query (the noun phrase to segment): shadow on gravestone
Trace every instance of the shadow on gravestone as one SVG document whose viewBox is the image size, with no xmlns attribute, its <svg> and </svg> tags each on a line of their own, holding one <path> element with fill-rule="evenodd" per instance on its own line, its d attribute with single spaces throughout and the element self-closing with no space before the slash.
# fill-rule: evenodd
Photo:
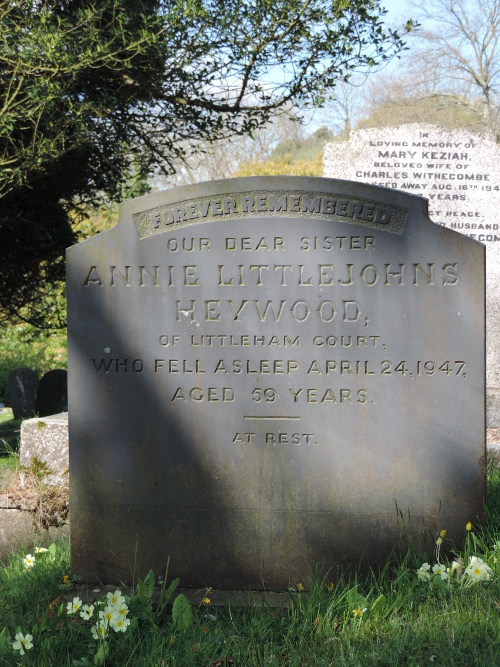
<svg viewBox="0 0 500 667">
<path fill-rule="evenodd" d="M 433 532 L 445 527 L 454 541 L 462 538 L 467 519 L 482 515 L 485 477 L 484 416 L 484 247 L 429 221 L 425 199 L 361 184 L 325 179 L 273 177 L 214 182 L 165 192 L 122 205 L 117 227 L 68 250 L 68 308 L 69 414 L 72 573 L 85 580 L 124 581 L 153 570 L 160 575 L 170 557 L 170 571 L 186 588 L 287 588 L 290 579 L 305 582 L 313 564 L 321 573 L 347 559 L 383 562 L 400 537 L 397 509 L 412 519 L 407 531 L 418 543 L 424 526 Z"/>
<path fill-rule="evenodd" d="M 29 418 L 34 416 L 38 384 L 39 384 L 38 375 L 34 370 L 26 367 L 20 367 L 10 372 L 7 382 L 8 388 L 14 419 Z"/>
<path fill-rule="evenodd" d="M 36 400 L 36 413 L 39 417 L 43 417 L 57 414 L 68 411 L 67 380 L 67 371 L 62 369 L 55 369 L 44 374 L 39 382 Z"/>
</svg>

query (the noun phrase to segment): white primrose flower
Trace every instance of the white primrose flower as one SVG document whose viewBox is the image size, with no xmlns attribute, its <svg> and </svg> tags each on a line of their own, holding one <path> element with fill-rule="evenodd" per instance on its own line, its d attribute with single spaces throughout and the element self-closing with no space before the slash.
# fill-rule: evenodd
<svg viewBox="0 0 500 667">
<path fill-rule="evenodd" d="M 125 603 L 125 598 L 122 594 L 120 590 L 116 590 L 114 593 L 108 592 L 106 598 L 107 596 L 107 605 L 110 606 L 119 606 Z"/>
<path fill-rule="evenodd" d="M 35 557 L 30 554 L 27 554 L 23 561 L 26 570 L 27 570 L 31 569 L 35 564 Z"/>
<path fill-rule="evenodd" d="M 117 616 L 111 624 L 111 627 L 117 632 L 125 632 L 131 621 L 127 618 Z"/>
<path fill-rule="evenodd" d="M 119 617 L 119 615 L 113 606 L 106 606 L 104 610 L 99 612 L 99 619 L 101 623 L 108 625 L 112 623 L 115 619 Z"/>
<path fill-rule="evenodd" d="M 463 576 L 468 578 L 470 583 L 475 583 L 475 582 L 488 580 L 491 578 L 492 572 L 491 568 L 480 558 L 475 556 L 471 556 L 470 561 L 468 566 L 465 570 Z"/>
<path fill-rule="evenodd" d="M 442 565 L 438 564 L 437 564 L 433 566 L 433 574 L 436 575 L 440 576 L 442 580 L 444 580 L 448 579 L 448 575 L 445 569 Z"/>
<path fill-rule="evenodd" d="M 430 580 L 430 576 L 429 569 L 430 571 L 430 566 L 428 563 L 424 563 L 417 571 L 418 577 L 421 580 Z"/>
<path fill-rule="evenodd" d="M 102 623 L 98 623 L 91 628 L 92 637 L 96 640 L 102 639 L 100 640 L 102 640 L 106 637 L 107 633 L 107 625 Z"/>
<path fill-rule="evenodd" d="M 48 549 L 41 547 L 36 547 L 35 549 L 35 553 L 45 553 L 49 550 Z"/>
<path fill-rule="evenodd" d="M 119 606 L 115 606 L 115 610 L 118 614 L 120 617 L 124 618 L 126 617 L 128 612 L 128 608 L 126 604 L 125 603 Z"/>
<path fill-rule="evenodd" d="M 12 645 L 14 650 L 18 650 L 22 656 L 25 654 L 25 650 L 28 650 L 33 647 L 32 640 L 33 638 L 31 634 L 22 635 L 24 634 L 22 632 L 18 632 L 15 636 L 15 640 Z"/>
<path fill-rule="evenodd" d="M 74 597 L 72 602 L 68 602 L 67 605 L 67 613 L 70 614 L 76 613 L 81 606 L 82 606 L 82 602 L 79 597 Z"/>
<path fill-rule="evenodd" d="M 80 612 L 80 617 L 85 620 L 89 620 L 92 616 L 93 615 L 94 605 L 83 605 Z"/>
</svg>

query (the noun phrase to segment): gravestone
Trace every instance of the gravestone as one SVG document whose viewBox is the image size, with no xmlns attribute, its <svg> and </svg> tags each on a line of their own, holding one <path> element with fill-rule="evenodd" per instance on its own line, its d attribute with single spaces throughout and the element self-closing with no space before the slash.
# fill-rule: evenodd
<svg viewBox="0 0 500 667">
<path fill-rule="evenodd" d="M 462 539 L 467 520 L 482 517 L 485 486 L 484 389 L 484 245 L 429 221 L 425 199 L 362 184 L 330 179 L 269 177 L 218 181 L 162 192 L 122 204 L 117 227 L 68 249 L 68 339 L 71 547 L 73 576 L 88 580 L 128 580 L 151 569 L 162 574 L 170 556 L 169 576 L 180 577 L 183 587 L 287 589 L 290 579 L 305 582 L 312 564 L 323 572 L 346 558 L 383 561 L 400 538 L 399 512 L 411 517 L 403 528 L 418 541 L 424 527 L 432 532 L 445 528 L 452 539 Z"/>
<path fill-rule="evenodd" d="M 493 136 L 459 129 L 450 129 L 421 124 L 410 124 L 397 127 L 375 128 L 352 132 L 349 141 L 329 144 L 325 147 L 323 175 L 328 177 L 349 179 L 413 193 L 429 199 L 429 215 L 434 222 L 486 244 L 487 252 L 487 404 L 488 426 L 500 426 L 500 177 L 499 172 L 500 150 Z"/>
<path fill-rule="evenodd" d="M 67 371 L 63 369 L 55 369 L 45 373 L 40 380 L 38 387 L 36 402 L 36 414 L 40 417 L 59 414 L 68 410 L 67 386 Z"/>
<path fill-rule="evenodd" d="M 35 407 L 38 383 L 38 374 L 30 368 L 24 367 L 20 367 L 10 372 L 7 381 L 10 400 L 14 418 L 15 419 L 34 417 Z"/>
<path fill-rule="evenodd" d="M 42 483 L 50 485 L 68 485 L 69 461 L 68 430 L 68 415 L 65 413 L 53 414 L 43 418 L 39 417 L 25 420 L 21 423 L 20 455 L 19 459 L 22 466 L 28 468 L 35 457 L 41 462 L 45 464 L 45 473 Z"/>
</svg>

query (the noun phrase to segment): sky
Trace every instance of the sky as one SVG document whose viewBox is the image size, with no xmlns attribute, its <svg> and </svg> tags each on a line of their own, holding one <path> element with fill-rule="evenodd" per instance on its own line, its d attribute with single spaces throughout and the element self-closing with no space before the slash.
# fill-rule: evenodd
<svg viewBox="0 0 500 667">
<path fill-rule="evenodd" d="M 381 4 L 388 12 L 385 18 L 385 23 L 393 28 L 400 28 L 409 19 L 415 17 L 415 10 L 410 9 L 411 0 L 382 0 Z M 328 113 L 321 110 L 314 110 L 310 116 L 305 116 L 306 126 L 306 133 L 311 134 L 322 126 L 330 126 L 331 124 L 329 120 Z M 389 64 L 384 67 L 384 71 L 388 72 L 401 66 L 401 62 L 398 58 L 394 58 Z"/>
<path fill-rule="evenodd" d="M 411 17 L 411 11 L 409 8 L 409 3 L 405 0 L 383 0 L 381 4 L 388 10 L 387 19 L 393 19 L 404 18 L 406 15 L 406 18 Z"/>
</svg>

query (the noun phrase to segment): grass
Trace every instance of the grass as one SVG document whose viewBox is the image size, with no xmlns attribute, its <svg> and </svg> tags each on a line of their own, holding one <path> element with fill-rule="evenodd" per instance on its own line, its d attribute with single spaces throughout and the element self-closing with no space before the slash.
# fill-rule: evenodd
<svg viewBox="0 0 500 667">
<path fill-rule="evenodd" d="M 19 463 L 19 458 L 17 454 L 19 449 L 20 431 L 20 426 L 23 419 L 14 420 L 12 412 L 0 413 L 0 491 L 8 487 L 14 479 Z"/>
<path fill-rule="evenodd" d="M 13 417 L 12 412 L 7 412 L 0 414 L 0 456 L 5 453 L 17 452 L 19 448 L 20 430 L 21 424 L 23 420 L 19 419 L 15 420 Z"/>
<path fill-rule="evenodd" d="M 429 580 L 421 581 L 416 574 L 424 559 L 420 554 L 410 551 L 402 561 L 389 561 L 380 573 L 342 575 L 334 582 L 313 580 L 310 592 L 290 591 L 287 603 L 278 608 L 227 605 L 216 609 L 209 602 L 193 608 L 181 594 L 173 606 L 157 599 L 160 592 L 152 576 L 136 584 L 128 599 L 128 616 L 131 622 L 125 633 L 109 632 L 107 642 L 96 641 L 90 634 L 90 622 L 66 612 L 66 603 L 55 598 L 72 600 L 74 589 L 63 578 L 69 574 L 69 546 L 64 543 L 58 545 L 51 563 L 50 554 L 35 554 L 36 564 L 26 571 L 23 561 L 25 552 L 16 554 L 0 572 L 0 631 L 0 666 L 22 665 L 90 667 L 95 664 L 114 666 L 176 667 L 193 666 L 213 667 L 281 665 L 293 667 L 346 666 L 352 667 L 393 666 L 420 667 L 440 665 L 455 667 L 497 665 L 500 652 L 500 569 L 495 559 L 500 560 L 500 547 L 493 546 L 500 540 L 500 469 L 490 465 L 488 476 L 487 519 L 485 527 L 475 527 L 467 534 L 464 521 L 464 542 L 451 558 L 467 565 L 471 556 L 478 556 L 493 568 L 490 580 L 473 582 L 464 576 L 461 583 L 452 575 L 452 586 L 436 574 Z M 18 629 L 33 636 L 33 647 L 22 656 L 11 647 Z"/>
</svg>

